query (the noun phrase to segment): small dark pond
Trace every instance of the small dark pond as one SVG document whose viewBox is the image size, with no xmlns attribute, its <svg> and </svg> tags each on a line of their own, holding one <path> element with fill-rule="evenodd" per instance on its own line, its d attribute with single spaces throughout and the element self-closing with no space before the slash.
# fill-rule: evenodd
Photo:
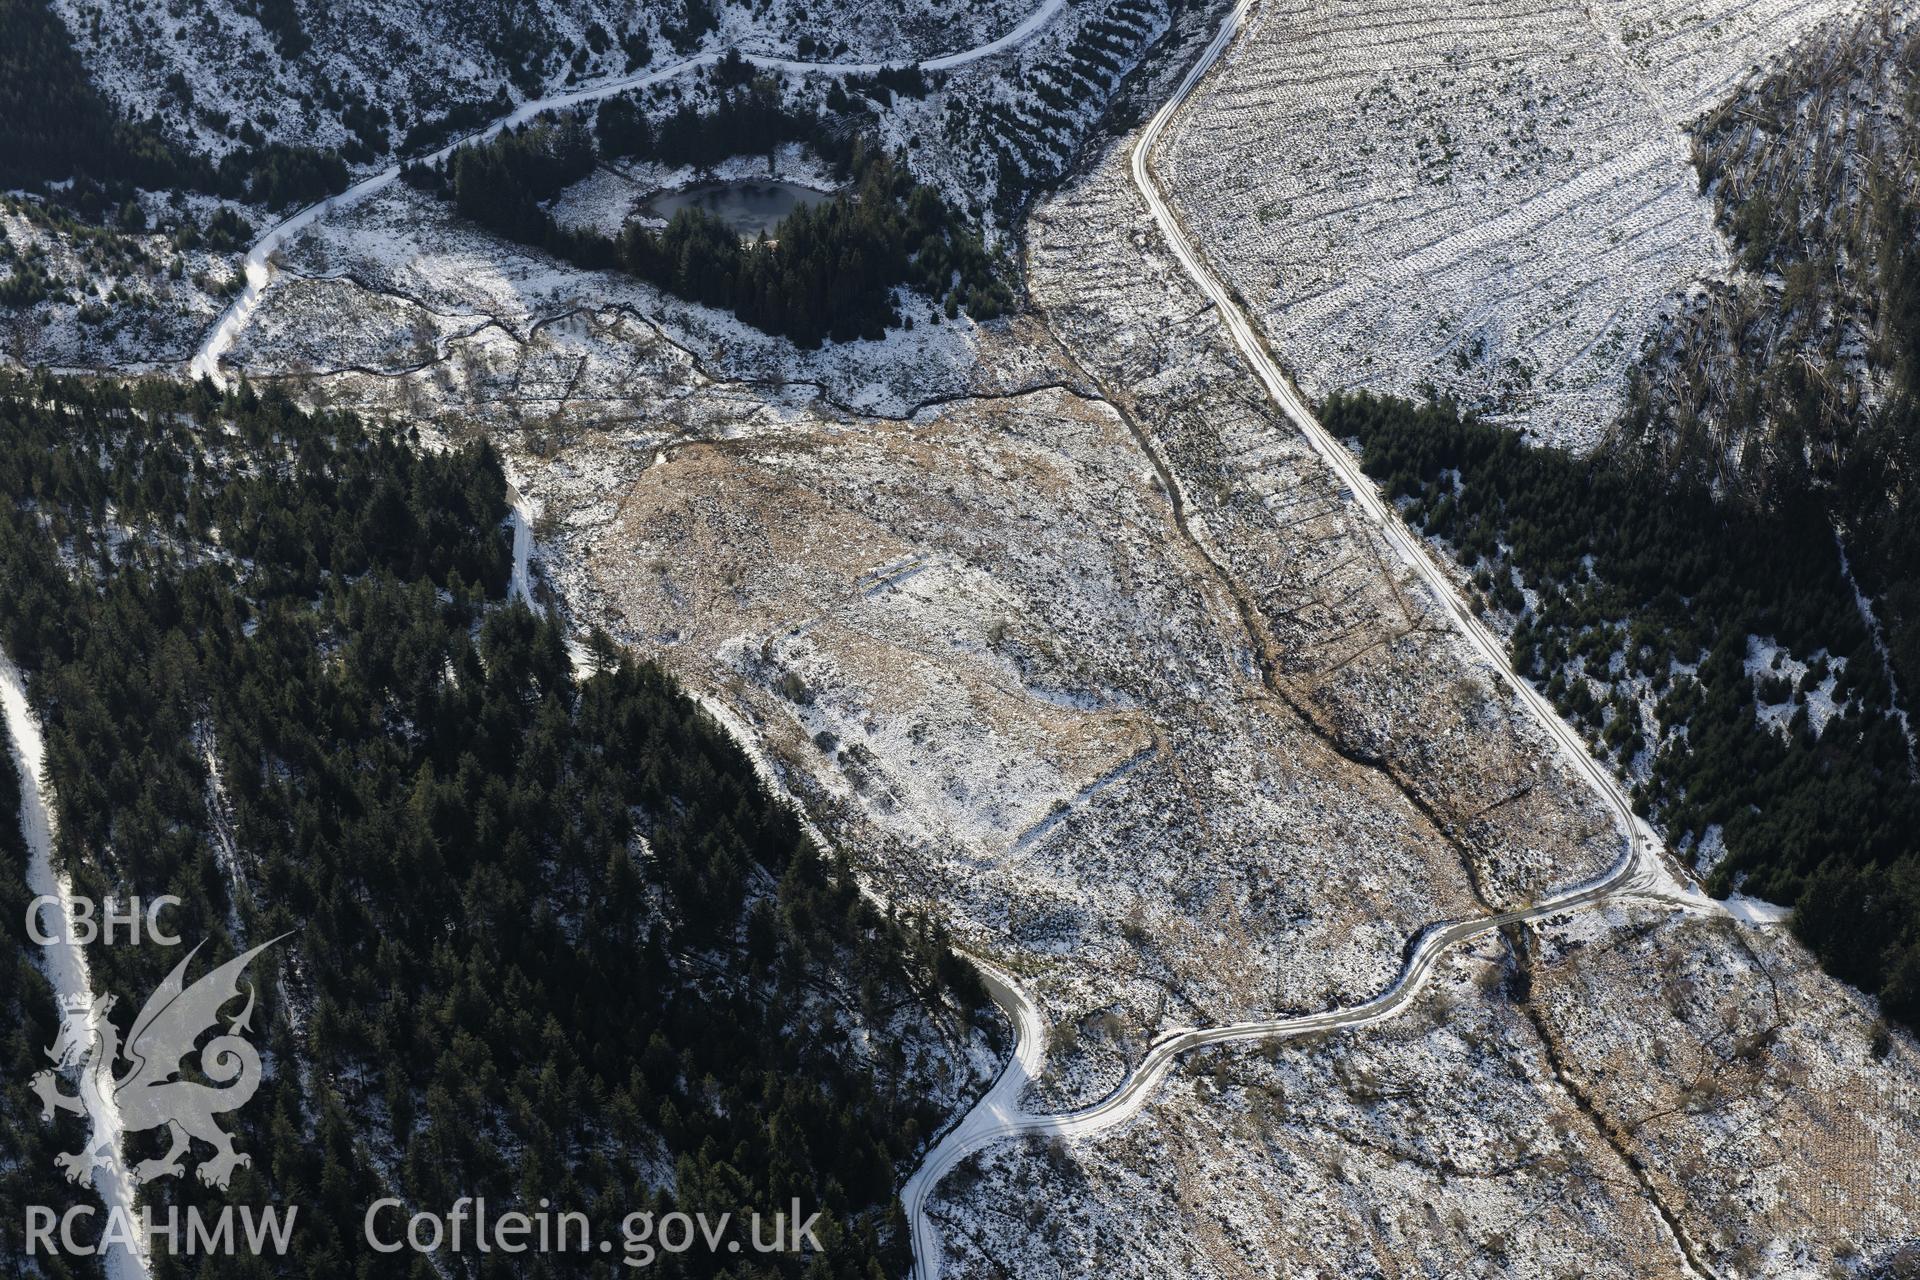
<svg viewBox="0 0 1920 1280">
<path fill-rule="evenodd" d="M 795 208 L 822 203 L 832 198 L 828 193 L 780 180 L 754 180 L 748 181 L 706 183 L 653 195 L 644 206 L 644 212 L 669 220 L 682 208 L 698 208 L 718 217 L 746 239 L 770 231 Z"/>
</svg>

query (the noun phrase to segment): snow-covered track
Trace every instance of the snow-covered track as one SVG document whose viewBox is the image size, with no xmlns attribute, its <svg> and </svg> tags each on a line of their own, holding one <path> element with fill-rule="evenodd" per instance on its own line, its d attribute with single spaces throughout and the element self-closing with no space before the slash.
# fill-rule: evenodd
<svg viewBox="0 0 1920 1280">
<path fill-rule="evenodd" d="M 70 938 L 74 896 L 68 878 L 56 869 L 53 858 L 56 818 L 45 776 L 45 746 L 41 728 L 27 697 L 23 676 L 7 654 L 0 652 L 0 718 L 4 718 L 8 745 L 20 782 L 20 827 L 28 849 L 27 888 L 37 898 L 54 899 L 55 903 L 43 909 L 43 924 L 61 939 L 42 948 L 47 977 L 64 1011 L 67 1003 L 96 997 L 84 949 Z M 100 1255 L 107 1280 L 147 1280 L 151 1270 L 144 1239 L 138 1236 L 134 1189 L 122 1156 L 118 1109 L 110 1104 L 96 1119 L 108 1132 L 92 1131 L 87 1138 L 89 1148 L 110 1142 L 114 1159 L 93 1167 L 92 1184 L 110 1214 L 119 1214 L 122 1222 L 136 1230 L 133 1243 L 103 1243 Z"/>
</svg>

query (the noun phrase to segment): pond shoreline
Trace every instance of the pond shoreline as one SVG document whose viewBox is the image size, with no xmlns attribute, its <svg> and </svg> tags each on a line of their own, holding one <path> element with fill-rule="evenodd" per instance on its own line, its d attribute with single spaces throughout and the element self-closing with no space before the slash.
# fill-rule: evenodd
<svg viewBox="0 0 1920 1280">
<path fill-rule="evenodd" d="M 646 194 L 635 207 L 635 215 L 667 222 L 682 209 L 699 209 L 717 217 L 744 238 L 752 239 L 763 233 L 771 233 L 780 221 L 796 210 L 832 200 L 833 193 L 777 177 L 759 179 L 708 179 L 677 188 L 666 188 Z"/>
</svg>

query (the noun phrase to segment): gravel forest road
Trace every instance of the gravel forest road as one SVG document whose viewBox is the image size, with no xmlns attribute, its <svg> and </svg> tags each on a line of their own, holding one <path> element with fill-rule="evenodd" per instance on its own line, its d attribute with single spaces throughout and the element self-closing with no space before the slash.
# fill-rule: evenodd
<svg viewBox="0 0 1920 1280">
<path fill-rule="evenodd" d="M 1132 179 L 1177 261 L 1215 305 L 1237 348 L 1278 407 L 1340 478 L 1361 514 L 1379 528 L 1394 552 L 1420 578 L 1431 598 L 1468 640 L 1481 666 L 1512 689 L 1524 708 L 1613 811 L 1623 838 L 1623 853 L 1603 877 L 1523 909 L 1430 925 L 1421 932 L 1396 981 L 1370 1001 L 1302 1016 L 1165 1032 L 1117 1089 L 1099 1102 L 1076 1111 L 1041 1116 L 1021 1110 L 1018 1098 L 1043 1064 L 1038 1015 L 1011 975 L 985 965 L 990 990 L 1017 1028 L 1014 1058 L 979 1103 L 941 1138 L 903 1189 L 902 1199 L 913 1233 L 916 1280 L 938 1280 L 941 1270 L 940 1242 L 926 1206 L 939 1182 L 966 1157 L 996 1143 L 1030 1134 L 1089 1137 L 1138 1115 L 1181 1055 L 1204 1046 L 1254 1040 L 1273 1040 L 1370 1025 L 1397 1015 L 1417 997 L 1447 949 L 1514 924 L 1597 906 L 1621 897 L 1663 901 L 1682 909 L 1718 914 L 1727 910 L 1673 873 L 1658 835 L 1636 815 L 1620 782 L 1591 756 L 1584 742 L 1536 689 L 1513 670 L 1504 647 L 1473 611 L 1416 534 L 1398 519 L 1349 451 L 1329 435 L 1276 363 L 1237 298 L 1198 252 L 1154 177 L 1152 153 L 1167 125 L 1237 36 L 1255 0 L 1241 0 L 1174 92 L 1138 135 L 1131 150 Z M 1748 911 L 1737 918 L 1762 924 L 1778 922 L 1776 913 Z"/>
<path fill-rule="evenodd" d="M 1044 1064 L 1043 1022 L 1013 976 L 989 964 L 979 964 L 992 997 L 1015 1024 L 1015 1053 L 985 1095 L 934 1146 L 901 1193 L 912 1228 L 917 1280 L 937 1280 L 941 1268 L 939 1239 L 926 1210 L 935 1187 L 965 1157 L 1001 1141 L 1033 1133 L 1087 1137 L 1137 1116 L 1181 1055 L 1210 1044 L 1282 1038 L 1363 1026 L 1392 1017 L 1418 996 L 1446 949 L 1513 924 L 1598 905 L 1623 895 L 1663 900 L 1696 911 L 1718 907 L 1669 872 L 1658 836 L 1635 815 L 1620 783 L 1590 756 L 1584 744 L 1541 694 L 1512 670 L 1503 646 L 1474 613 L 1415 534 L 1397 519 L 1349 452 L 1328 434 L 1273 359 L 1238 300 L 1197 251 L 1152 175 L 1152 151 L 1170 120 L 1238 35 L 1254 0 L 1241 0 L 1177 88 L 1137 137 L 1130 154 L 1133 179 L 1176 259 L 1217 307 L 1231 337 L 1272 399 L 1346 485 L 1351 500 L 1424 584 L 1435 604 L 1455 623 L 1487 670 L 1509 686 L 1529 713 L 1614 811 L 1624 837 L 1624 853 L 1604 877 L 1524 909 L 1431 925 L 1422 931 L 1395 983 L 1366 1003 L 1295 1017 L 1170 1031 L 1161 1036 L 1123 1083 L 1102 1101 L 1076 1111 L 1041 1116 L 1021 1110 L 1020 1097 Z M 225 388 L 223 361 L 275 276 L 272 258 L 282 246 L 319 220 L 364 202 L 399 178 L 396 164 L 278 223 L 258 240 L 245 259 L 246 287 L 217 323 L 191 362 L 191 373 Z M 719 60 L 711 51 L 659 69 L 528 102 L 500 120 L 423 158 L 437 164 L 466 142 L 484 140 L 546 112 L 586 104 L 700 69 Z M 1042 29 L 1064 8 L 1067 0 L 1046 0 L 1027 19 L 989 44 L 920 62 L 928 71 L 956 68 L 1014 48 Z M 766 69 L 839 75 L 875 73 L 882 65 L 817 63 L 746 53 L 748 60 Z M 524 594 L 528 514 L 515 505 L 515 591 Z"/>
</svg>

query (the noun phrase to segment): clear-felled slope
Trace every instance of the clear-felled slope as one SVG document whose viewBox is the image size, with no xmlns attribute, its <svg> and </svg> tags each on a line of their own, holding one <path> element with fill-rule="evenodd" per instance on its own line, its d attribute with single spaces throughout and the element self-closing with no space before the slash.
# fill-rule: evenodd
<svg viewBox="0 0 1920 1280">
<path fill-rule="evenodd" d="M 1382 0 L 1288 1 L 1259 8 L 1241 39 L 1171 127 L 1156 162 L 1179 210 L 1226 278 L 1238 288 L 1310 395 L 1355 385 L 1416 395 L 1427 385 L 1565 444 L 1590 445 L 1615 415 L 1629 369 L 1647 336 L 1689 281 L 1729 270 L 1729 255 L 1701 195 L 1681 126 L 1759 60 L 1841 6 L 1836 0 L 1705 5 L 1387 4 Z"/>
</svg>

